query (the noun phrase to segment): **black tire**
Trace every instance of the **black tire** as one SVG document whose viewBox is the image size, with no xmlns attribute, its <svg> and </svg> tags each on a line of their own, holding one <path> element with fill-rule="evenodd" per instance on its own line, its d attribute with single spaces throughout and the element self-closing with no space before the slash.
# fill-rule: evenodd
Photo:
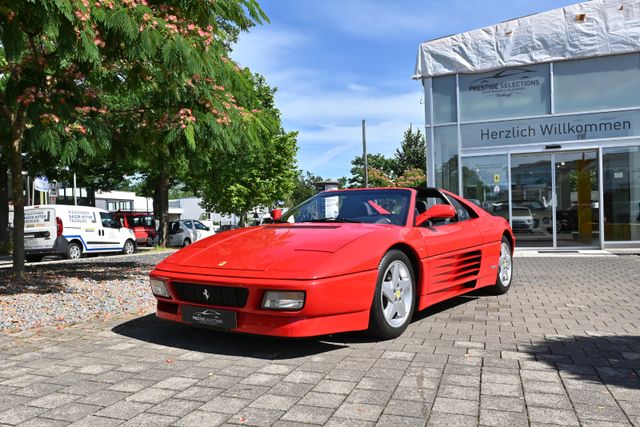
<svg viewBox="0 0 640 427">
<path fill-rule="evenodd" d="M 491 287 L 489 289 L 492 294 L 497 295 L 505 294 L 510 289 L 513 278 L 513 250 L 511 244 L 505 235 L 503 236 L 501 242 L 501 254 L 498 263 L 496 283 Z M 509 274 L 507 275 L 503 274 L 505 265 L 503 265 L 502 252 L 505 245 L 508 250 L 508 260 Z"/>
<path fill-rule="evenodd" d="M 415 273 L 412 265 L 406 254 L 399 250 L 390 250 L 383 257 L 379 265 L 378 270 L 379 271 L 370 312 L 370 316 L 368 334 L 374 337 L 382 339 L 391 339 L 400 336 L 407 328 L 411 321 L 416 304 L 416 298 Z M 389 283 L 391 279 L 391 285 L 396 286 L 393 282 L 393 268 L 400 268 L 398 275 L 405 274 L 406 276 L 404 280 L 410 279 L 409 287 L 404 290 L 394 287 L 395 291 L 394 296 L 397 298 L 410 298 L 405 300 L 403 306 L 405 315 L 400 317 L 400 312 L 391 311 L 392 320 L 389 320 L 385 314 L 385 308 L 392 303 L 388 297 L 383 294 L 383 282 Z M 391 324 L 390 321 L 397 321 L 397 324 Z M 397 314 L 398 318 L 393 319 Z M 408 295 L 409 288 L 411 292 Z"/>
<path fill-rule="evenodd" d="M 188 238 L 183 241 L 183 247 L 189 246 L 191 244 L 191 240 Z"/>
<path fill-rule="evenodd" d="M 82 246 L 76 242 L 70 242 L 67 246 L 65 253 L 65 258 L 68 259 L 79 259 L 81 258 L 83 253 L 82 250 Z"/>
<path fill-rule="evenodd" d="M 126 241 L 123 247 L 122 253 L 128 255 L 133 254 L 135 251 L 135 243 L 131 240 L 130 239 Z"/>
<path fill-rule="evenodd" d="M 33 254 L 35 255 L 25 255 L 25 261 L 30 262 L 39 262 L 43 260 L 44 255 L 37 255 Z"/>
</svg>

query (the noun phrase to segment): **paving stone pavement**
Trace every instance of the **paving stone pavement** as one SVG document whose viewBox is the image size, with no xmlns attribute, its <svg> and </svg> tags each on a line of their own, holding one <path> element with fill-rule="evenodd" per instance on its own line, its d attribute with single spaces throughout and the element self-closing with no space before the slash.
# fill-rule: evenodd
<svg viewBox="0 0 640 427">
<path fill-rule="evenodd" d="M 288 340 L 220 333 L 161 322 L 152 315 L 106 322 L 90 322 L 65 329 L 0 336 L 0 425 L 45 426 L 163 426 L 268 425 L 387 426 L 491 426 L 562 425 L 609 426 L 640 425 L 640 255 L 598 257 L 520 257 L 515 259 L 515 281 L 509 294 L 498 297 L 479 294 L 459 298 L 418 313 L 406 333 L 395 341 L 375 342 L 360 334 L 344 334 L 316 339 Z"/>
</svg>

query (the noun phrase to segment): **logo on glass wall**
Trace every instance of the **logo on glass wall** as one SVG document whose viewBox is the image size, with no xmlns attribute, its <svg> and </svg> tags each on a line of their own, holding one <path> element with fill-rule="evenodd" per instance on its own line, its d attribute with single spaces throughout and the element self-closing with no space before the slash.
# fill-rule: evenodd
<svg viewBox="0 0 640 427">
<path fill-rule="evenodd" d="M 535 70 L 521 68 L 517 69 L 505 69 L 492 74 L 488 74 L 469 83 L 468 90 L 470 92 L 480 94 L 487 97 L 510 97 L 515 94 L 525 93 L 525 91 L 537 88 L 544 82 L 544 78 L 536 74 Z"/>
</svg>

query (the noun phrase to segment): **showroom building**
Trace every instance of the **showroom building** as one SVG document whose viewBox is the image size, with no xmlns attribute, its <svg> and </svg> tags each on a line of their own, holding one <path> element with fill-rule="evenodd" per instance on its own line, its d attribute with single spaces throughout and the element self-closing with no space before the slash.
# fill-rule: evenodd
<svg viewBox="0 0 640 427">
<path fill-rule="evenodd" d="M 428 183 L 461 194 L 491 212 L 510 220 L 520 247 L 573 249 L 640 246 L 640 3 L 636 0 L 593 0 L 564 8 L 520 18 L 477 30 L 425 42 L 420 45 L 414 78 L 421 80 L 425 91 Z"/>
</svg>

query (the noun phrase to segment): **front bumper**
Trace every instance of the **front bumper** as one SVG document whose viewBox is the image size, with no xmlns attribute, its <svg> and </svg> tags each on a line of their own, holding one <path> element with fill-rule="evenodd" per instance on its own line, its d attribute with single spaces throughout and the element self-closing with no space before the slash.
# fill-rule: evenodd
<svg viewBox="0 0 640 427">
<path fill-rule="evenodd" d="M 236 312 L 237 327 L 229 331 L 254 334 L 287 337 L 308 337 L 340 332 L 368 329 L 370 308 L 377 278 L 377 271 L 375 270 L 316 280 L 255 279 L 206 276 L 181 273 L 171 273 L 155 270 L 150 276 L 167 281 L 171 298 L 157 297 L 157 316 L 162 319 L 183 323 L 188 323 L 182 320 L 182 309 L 185 305 L 206 308 L 229 310 Z M 190 283 L 195 286 L 210 285 L 225 287 L 241 287 L 248 290 L 248 297 L 243 307 L 232 307 L 228 305 L 209 305 L 181 299 L 174 283 Z M 281 311 L 262 309 L 261 305 L 264 294 L 268 290 L 304 291 L 306 295 L 304 308 L 297 311 Z"/>
</svg>

